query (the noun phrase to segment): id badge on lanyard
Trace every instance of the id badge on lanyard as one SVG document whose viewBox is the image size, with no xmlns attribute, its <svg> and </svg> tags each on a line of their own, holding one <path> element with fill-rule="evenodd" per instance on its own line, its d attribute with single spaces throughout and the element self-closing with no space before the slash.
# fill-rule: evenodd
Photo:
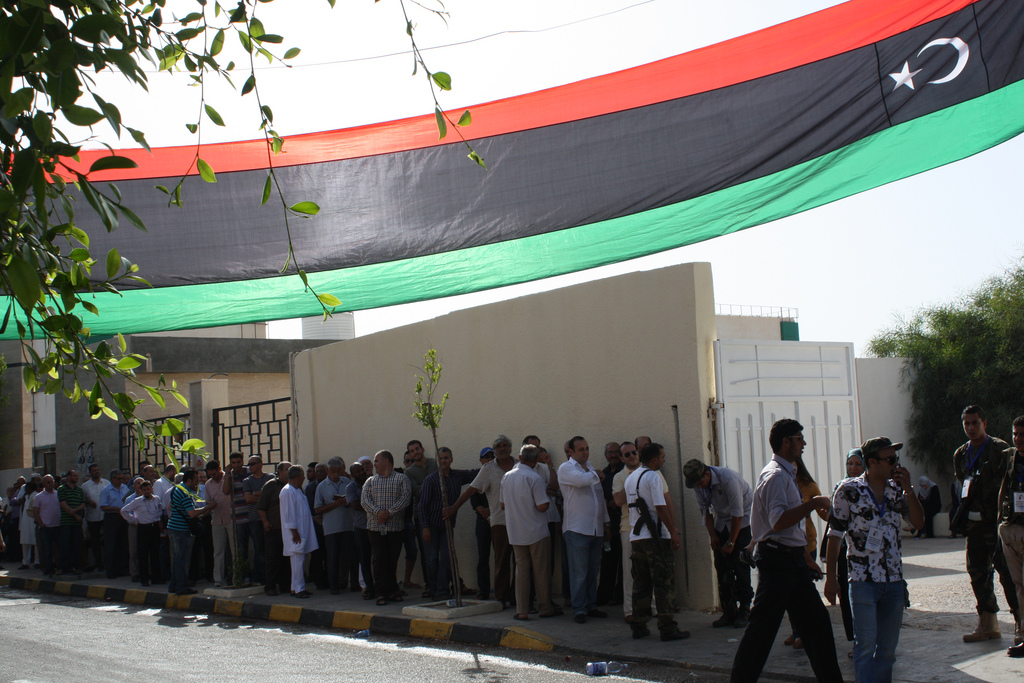
<svg viewBox="0 0 1024 683">
<path fill-rule="evenodd" d="M 1024 492 L 1014 492 L 1013 494 L 1014 512 L 1017 513 L 1024 513 Z"/>
<path fill-rule="evenodd" d="M 961 494 L 961 499 L 965 499 L 969 496 L 969 492 L 973 477 L 969 475 L 965 479 L 963 483 Z"/>
<path fill-rule="evenodd" d="M 881 551 L 883 544 L 883 536 L 882 529 L 876 525 L 869 532 L 866 541 L 866 550 L 873 553 Z"/>
</svg>

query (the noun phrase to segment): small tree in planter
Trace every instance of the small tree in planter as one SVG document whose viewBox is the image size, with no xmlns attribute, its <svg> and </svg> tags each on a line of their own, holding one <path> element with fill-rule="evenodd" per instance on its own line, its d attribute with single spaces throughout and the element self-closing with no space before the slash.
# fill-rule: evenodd
<svg viewBox="0 0 1024 683">
<path fill-rule="evenodd" d="M 417 375 L 415 407 L 416 411 L 412 416 L 431 432 L 434 448 L 435 460 L 438 470 L 442 507 L 446 509 L 449 505 L 446 485 L 440 467 L 437 433 L 446 403 L 449 397 L 448 392 L 443 395 L 439 403 L 434 403 L 434 394 L 441 379 L 442 365 L 437 359 L 436 349 L 429 349 L 424 355 L 423 375 Z M 461 583 L 452 529 L 451 519 L 444 519 L 454 593 L 457 606 L 462 606 Z"/>
</svg>

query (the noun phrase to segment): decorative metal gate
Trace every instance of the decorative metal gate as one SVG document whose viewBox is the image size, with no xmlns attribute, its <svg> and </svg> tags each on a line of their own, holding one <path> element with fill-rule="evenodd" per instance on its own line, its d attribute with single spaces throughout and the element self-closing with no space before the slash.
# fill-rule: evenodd
<svg viewBox="0 0 1024 683">
<path fill-rule="evenodd" d="M 169 419 L 177 419 L 184 423 L 184 430 L 177 437 L 155 437 L 140 444 L 138 440 L 136 431 L 127 423 L 119 423 L 119 468 L 123 470 L 127 469 L 134 475 L 138 475 L 144 464 L 151 464 L 161 473 L 166 465 L 170 463 L 166 450 L 174 450 L 179 443 L 190 439 L 190 414 L 180 414 L 151 420 L 154 425 L 161 425 Z"/>
<path fill-rule="evenodd" d="M 245 456 L 260 455 L 266 464 L 290 461 L 291 445 L 291 397 L 221 408 L 213 410 L 213 457 L 223 462 L 232 451 L 241 451 Z"/>
</svg>

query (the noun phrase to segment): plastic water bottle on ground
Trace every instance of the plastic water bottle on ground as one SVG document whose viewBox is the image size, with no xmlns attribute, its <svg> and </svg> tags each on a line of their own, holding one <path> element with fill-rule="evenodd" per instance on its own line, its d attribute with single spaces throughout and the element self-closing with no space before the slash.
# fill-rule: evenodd
<svg viewBox="0 0 1024 683">
<path fill-rule="evenodd" d="M 363 629 L 365 630 L 358 631 L 355 635 L 356 637 L 361 638 L 368 638 L 371 634 L 371 633 L 369 629 Z"/>
<path fill-rule="evenodd" d="M 626 669 L 627 665 L 623 663 L 614 661 L 606 662 L 591 662 L 587 663 L 585 671 L 587 675 L 594 676 L 600 676 L 620 673 Z"/>
</svg>

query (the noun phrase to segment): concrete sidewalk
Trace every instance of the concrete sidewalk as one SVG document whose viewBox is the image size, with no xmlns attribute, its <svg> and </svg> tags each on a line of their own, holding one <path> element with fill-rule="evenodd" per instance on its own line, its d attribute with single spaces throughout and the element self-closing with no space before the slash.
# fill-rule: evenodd
<svg viewBox="0 0 1024 683">
<path fill-rule="evenodd" d="M 196 612 L 358 631 L 368 628 L 372 633 L 423 638 L 469 644 L 565 653 L 579 658 L 580 667 L 592 660 L 649 661 L 695 670 L 729 672 L 742 630 L 710 628 L 715 615 L 686 610 L 676 615 L 680 628 L 692 632 L 688 640 L 662 644 L 656 635 L 635 642 L 619 608 L 608 608 L 609 619 L 590 619 L 585 625 L 576 624 L 569 615 L 547 619 L 531 618 L 529 622 L 514 621 L 514 609 L 453 620 L 411 618 L 401 614 L 404 606 L 426 602 L 413 590 L 404 602 L 379 607 L 352 591 L 336 596 L 319 590 L 310 599 L 300 600 L 284 595 L 272 598 L 261 594 L 238 600 L 169 595 L 158 588 L 144 591 L 127 580 L 87 579 L 59 582 L 41 579 L 39 571 L 0 571 L 0 584 L 22 589 Z M 1012 642 L 1012 621 L 1007 611 L 1000 612 L 1004 639 L 964 645 L 960 637 L 976 624 L 969 581 L 963 566 L 963 540 L 941 539 L 905 542 L 905 562 L 913 606 L 905 614 L 895 674 L 899 681 L 925 682 L 1024 681 L 1024 660 L 1005 657 L 1005 650 Z M 782 645 L 790 629 L 784 620 L 763 677 L 787 680 L 814 680 L 805 652 Z M 853 681 L 853 665 L 846 655 L 853 648 L 844 638 L 838 607 L 830 607 L 840 663 L 847 680 Z M 996 581 L 1001 606 L 1006 603 Z"/>
</svg>

